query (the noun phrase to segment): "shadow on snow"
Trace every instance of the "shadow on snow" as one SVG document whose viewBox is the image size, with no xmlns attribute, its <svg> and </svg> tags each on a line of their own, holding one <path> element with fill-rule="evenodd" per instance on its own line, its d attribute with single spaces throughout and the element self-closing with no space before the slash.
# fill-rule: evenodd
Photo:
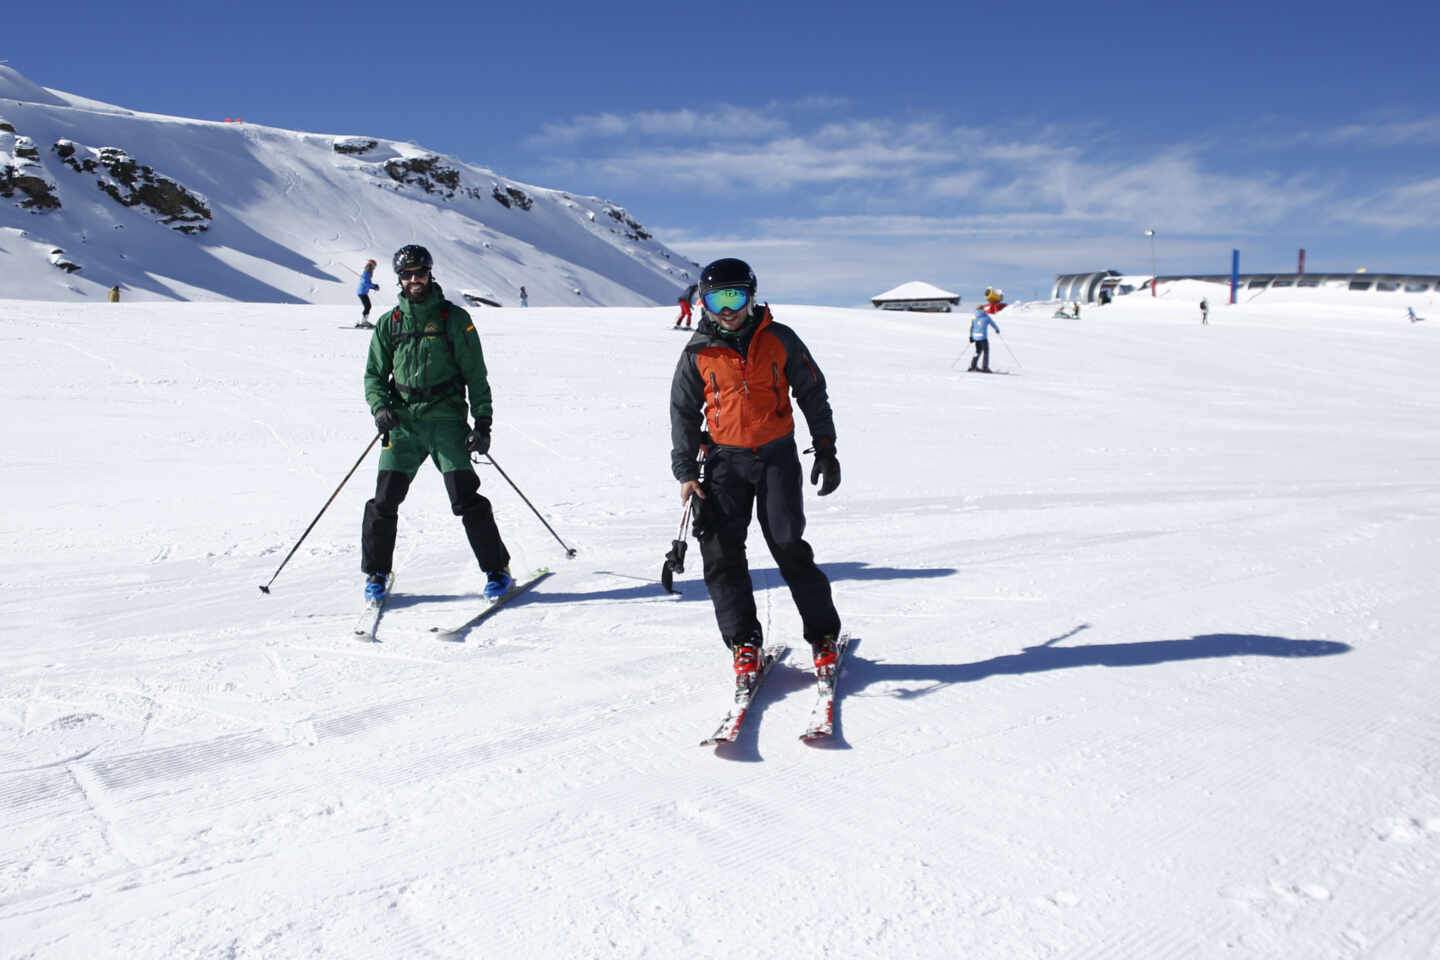
<svg viewBox="0 0 1440 960">
<path fill-rule="evenodd" d="M 974 682 L 1001 675 L 1014 675 L 1091 666 L 1132 667 L 1191 660 L 1238 656 L 1301 657 L 1331 656 L 1351 651 L 1350 644 L 1318 639 L 1295 639 L 1277 636 L 1234 633 L 1204 634 L 1182 639 L 1060 647 L 1053 645 L 1087 628 L 1084 624 L 1068 633 L 1017 653 L 971 663 L 891 664 L 857 657 L 848 661 L 841 693 L 861 690 L 872 683 L 918 681 L 928 686 L 890 690 L 887 695 L 902 698 L 926 696 L 952 684 Z"/>
<path fill-rule="evenodd" d="M 821 568 L 832 582 L 845 580 L 870 581 L 942 578 L 957 573 L 956 569 L 947 567 L 927 568 L 897 568 L 871 565 L 861 562 L 820 563 Z M 641 581 L 634 586 L 586 592 L 548 593 L 544 595 L 547 602 L 571 602 L 660 599 L 669 597 L 659 585 L 658 578 L 639 577 L 610 570 L 599 570 L 594 573 Z M 697 576 L 687 580 L 675 582 L 679 595 L 672 598 L 679 601 L 709 601 L 703 581 Z M 757 592 L 784 584 L 778 569 L 773 567 L 751 570 L 752 585 Z M 697 556 L 694 572 L 699 573 Z"/>
</svg>

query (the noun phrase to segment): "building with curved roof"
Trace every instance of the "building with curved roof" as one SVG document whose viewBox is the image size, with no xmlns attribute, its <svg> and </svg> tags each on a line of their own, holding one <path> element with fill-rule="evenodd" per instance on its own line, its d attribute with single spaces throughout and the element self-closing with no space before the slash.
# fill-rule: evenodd
<svg viewBox="0 0 1440 960">
<path fill-rule="evenodd" d="M 1260 292 L 1272 290 L 1318 288 L 1342 288 L 1359 293 L 1440 293 L 1440 275 L 1389 273 L 1270 273 L 1239 274 L 1237 290 Z M 1112 270 L 1057 275 L 1052 291 L 1052 299 L 1085 303 L 1096 302 L 1102 288 L 1121 294 L 1149 285 L 1151 278 L 1126 276 Z M 1186 280 L 1192 280 L 1229 285 L 1232 276 L 1228 273 L 1200 275 L 1164 275 L 1153 278 L 1155 284 Z"/>
</svg>

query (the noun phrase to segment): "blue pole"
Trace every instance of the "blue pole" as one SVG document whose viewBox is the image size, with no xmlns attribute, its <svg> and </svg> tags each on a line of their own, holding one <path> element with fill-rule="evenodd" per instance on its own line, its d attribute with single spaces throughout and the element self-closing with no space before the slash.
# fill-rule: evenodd
<svg viewBox="0 0 1440 960">
<path fill-rule="evenodd" d="M 1239 265 L 1239 253 L 1238 249 L 1232 249 L 1232 265 L 1230 295 L 1230 304 L 1235 304 L 1236 300 L 1236 292 L 1238 287 Z"/>
</svg>

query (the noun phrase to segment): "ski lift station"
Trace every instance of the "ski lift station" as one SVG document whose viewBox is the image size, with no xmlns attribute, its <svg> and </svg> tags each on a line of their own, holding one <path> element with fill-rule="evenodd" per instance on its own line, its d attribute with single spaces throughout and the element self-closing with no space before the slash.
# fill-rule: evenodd
<svg viewBox="0 0 1440 960">
<path fill-rule="evenodd" d="M 1349 290 L 1358 294 L 1409 293 L 1440 293 L 1440 275 L 1359 272 L 1355 273 L 1271 273 L 1237 274 L 1237 288 L 1253 295 L 1268 291 L 1314 288 Z M 1051 299 L 1087 303 L 1099 302 L 1102 291 L 1108 291 L 1111 297 L 1130 293 L 1150 286 L 1150 275 L 1124 275 L 1112 269 L 1082 273 L 1056 275 Z M 1194 280 L 1230 286 L 1231 274 L 1204 275 L 1164 275 L 1153 278 L 1156 285 L 1185 280 Z"/>
<path fill-rule="evenodd" d="M 942 289 L 922 281 L 910 281 L 873 297 L 871 301 L 875 308 L 886 310 L 931 312 L 951 312 L 952 306 L 957 306 L 961 299 L 960 295 Z"/>
</svg>

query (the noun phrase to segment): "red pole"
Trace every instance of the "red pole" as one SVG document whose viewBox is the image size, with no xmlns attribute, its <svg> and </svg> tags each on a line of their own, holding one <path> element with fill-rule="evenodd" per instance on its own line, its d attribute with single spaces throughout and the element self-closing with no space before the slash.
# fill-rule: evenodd
<svg viewBox="0 0 1440 960">
<path fill-rule="evenodd" d="M 1299 274 L 1303 275 L 1305 270 L 1305 254 L 1306 252 L 1304 248 L 1299 248 L 1298 271 Z"/>
</svg>

